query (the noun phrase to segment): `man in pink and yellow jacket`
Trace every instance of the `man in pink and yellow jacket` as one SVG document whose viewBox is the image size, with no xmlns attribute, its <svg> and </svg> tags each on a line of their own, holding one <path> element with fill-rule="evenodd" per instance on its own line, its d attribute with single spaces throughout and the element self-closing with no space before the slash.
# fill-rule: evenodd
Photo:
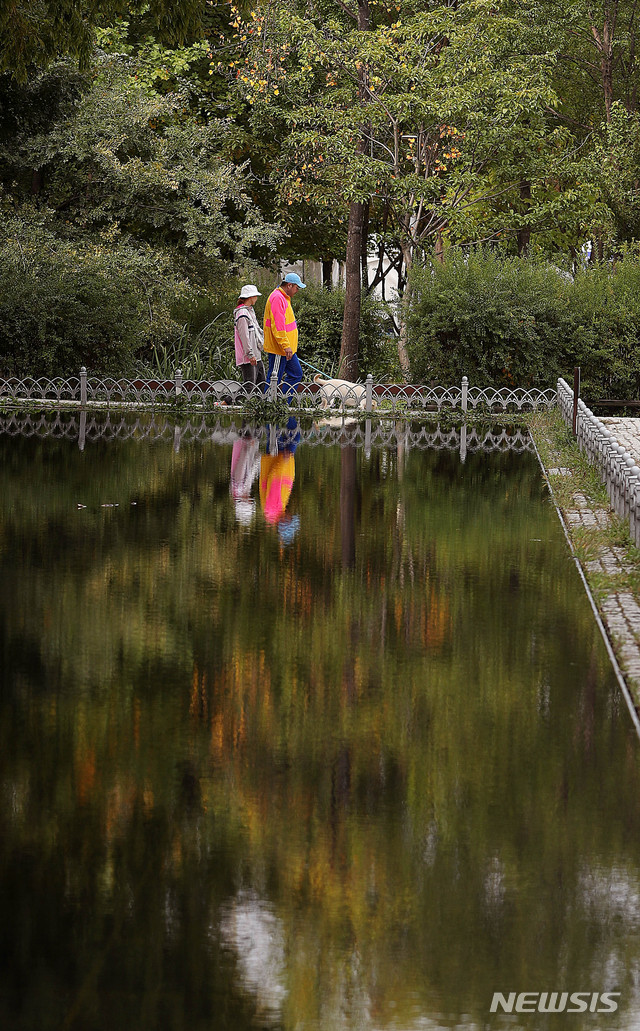
<svg viewBox="0 0 640 1031">
<path fill-rule="evenodd" d="M 264 315 L 264 351 L 268 356 L 267 389 L 273 374 L 285 394 L 292 395 L 302 378 L 302 370 L 297 356 L 298 336 L 297 326 L 290 299 L 301 289 L 306 289 L 305 285 L 296 273 L 287 273 L 280 286 L 271 293 L 266 303 Z"/>
</svg>

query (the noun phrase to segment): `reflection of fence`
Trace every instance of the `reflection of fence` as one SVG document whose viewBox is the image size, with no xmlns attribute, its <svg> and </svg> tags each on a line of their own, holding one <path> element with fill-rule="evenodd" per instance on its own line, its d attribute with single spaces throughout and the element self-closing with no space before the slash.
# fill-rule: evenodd
<svg viewBox="0 0 640 1031">
<path fill-rule="evenodd" d="M 237 425 L 230 421 L 204 416 L 174 424 L 158 413 L 138 418 L 122 413 L 92 413 L 84 411 L 57 411 L 37 414 L 16 410 L 0 415 L 0 435 L 46 438 L 51 437 L 75 440 L 82 450 L 89 443 L 99 440 L 133 439 L 171 442 L 176 450 L 192 441 L 228 444 L 242 437 L 264 438 L 269 427 L 257 425 Z M 501 428 L 494 431 L 468 427 L 445 429 L 427 427 L 402 421 L 336 418 L 301 425 L 290 431 L 291 438 L 315 446 L 326 444 L 362 447 L 367 451 L 373 448 L 394 448 L 400 445 L 408 448 L 458 450 L 463 461 L 467 453 L 478 451 L 509 451 L 520 452 L 533 450 L 527 430 Z M 284 429 L 278 431 L 281 443 L 286 447 L 288 430 Z"/>
<path fill-rule="evenodd" d="M 631 536 L 636 545 L 640 547 L 640 470 L 634 457 L 625 450 L 601 421 L 592 412 L 582 400 L 578 398 L 576 428 L 577 441 L 581 450 L 586 453 L 591 463 L 595 467 L 606 487 L 613 510 L 622 518 L 629 520 Z M 574 399 L 573 391 L 564 379 L 559 379 L 557 388 L 558 406 L 566 424 L 572 427 Z"/>
<path fill-rule="evenodd" d="M 364 383 L 345 389 L 330 385 L 321 388 L 314 382 L 300 384 L 297 391 L 289 398 L 293 410 L 315 409 L 327 405 L 343 410 L 355 407 L 370 412 L 410 415 L 443 410 L 502 412 L 555 407 L 556 391 L 518 388 L 471 387 L 466 375 L 459 386 L 448 387 L 416 385 L 374 384 L 370 374 Z M 61 405 L 87 407 L 133 407 L 164 406 L 181 399 L 192 405 L 207 407 L 221 403 L 238 404 L 247 398 L 246 390 L 240 383 L 230 380 L 200 381 L 184 380 L 179 369 L 173 380 L 111 379 L 101 380 L 88 376 L 84 367 L 77 378 L 59 379 L 0 379 L 0 401 L 18 402 L 38 402 L 50 406 Z M 282 396 L 274 380 L 270 389 L 270 397 Z M 259 387 L 249 387 L 249 395 L 262 396 Z"/>
</svg>

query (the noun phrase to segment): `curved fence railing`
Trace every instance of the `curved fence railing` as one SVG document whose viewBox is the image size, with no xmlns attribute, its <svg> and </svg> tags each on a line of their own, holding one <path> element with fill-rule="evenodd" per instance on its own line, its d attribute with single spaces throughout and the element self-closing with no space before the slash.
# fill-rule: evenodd
<svg viewBox="0 0 640 1031">
<path fill-rule="evenodd" d="M 590 410 L 582 399 L 578 399 L 576 426 L 577 444 L 598 472 L 607 490 L 612 509 L 622 518 L 629 520 L 631 537 L 636 546 L 640 546 L 640 470 L 633 456 L 628 453 L 602 421 Z M 558 406 L 565 422 L 572 427 L 574 406 L 573 391 L 564 379 L 559 379 L 557 387 Z"/>
<path fill-rule="evenodd" d="M 330 379 L 299 384 L 297 390 L 284 394 L 274 379 L 268 389 L 270 399 L 285 398 L 293 411 L 328 410 L 346 411 L 354 409 L 380 414 L 407 415 L 450 410 L 499 413 L 554 407 L 556 403 L 556 390 L 482 387 L 470 386 L 465 375 L 460 385 L 448 387 L 417 385 L 375 384 L 370 374 L 362 384 Z M 184 379 L 179 369 L 172 380 L 112 378 L 100 379 L 88 375 L 83 366 L 78 377 L 64 379 L 30 378 L 23 380 L 15 378 L 0 379 L 0 403 L 40 403 L 46 406 L 66 405 L 93 408 L 130 408 L 161 407 L 180 401 L 196 407 L 240 406 L 250 398 L 263 396 L 260 387 L 246 387 L 234 380 L 193 381 Z"/>
<path fill-rule="evenodd" d="M 81 449 L 97 440 L 167 440 L 176 450 L 193 441 L 229 444 L 242 437 L 265 438 L 271 427 L 258 424 L 240 426 L 229 420 L 207 416 L 174 423 L 157 413 L 137 418 L 133 414 L 58 411 L 35 413 L 14 410 L 0 415 L 0 435 L 45 438 L 64 438 L 76 441 Z M 534 450 L 528 431 L 515 428 L 483 429 L 467 427 L 445 429 L 397 421 L 362 420 L 335 418 L 297 423 L 294 429 L 278 428 L 278 437 L 283 448 L 288 443 L 304 443 L 313 446 L 328 444 L 362 447 L 366 450 L 401 446 L 422 449 L 458 450 L 463 460 L 467 453 L 503 451 L 521 452 Z"/>
</svg>

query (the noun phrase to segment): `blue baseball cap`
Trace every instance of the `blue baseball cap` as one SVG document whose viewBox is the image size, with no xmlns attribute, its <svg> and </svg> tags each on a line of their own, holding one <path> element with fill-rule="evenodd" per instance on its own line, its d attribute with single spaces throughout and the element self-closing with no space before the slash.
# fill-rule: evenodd
<svg viewBox="0 0 640 1031">
<path fill-rule="evenodd" d="M 305 289 L 307 284 L 304 284 L 297 273 L 287 273 L 284 278 L 283 282 L 288 283 L 294 284 L 300 288 Z"/>
<path fill-rule="evenodd" d="M 300 526 L 300 519 L 299 515 L 294 515 L 285 519 L 278 524 L 278 533 L 282 544 L 286 547 L 292 543 L 296 536 Z"/>
</svg>

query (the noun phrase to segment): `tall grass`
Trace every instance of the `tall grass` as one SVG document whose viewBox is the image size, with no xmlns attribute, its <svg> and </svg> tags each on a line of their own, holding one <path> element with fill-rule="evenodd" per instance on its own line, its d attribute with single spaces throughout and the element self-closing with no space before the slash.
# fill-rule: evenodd
<svg viewBox="0 0 640 1031">
<path fill-rule="evenodd" d="M 173 379 L 177 370 L 181 370 L 183 379 L 198 381 L 217 379 L 238 379 L 233 347 L 215 342 L 214 333 L 214 325 L 223 313 L 219 313 L 194 336 L 189 331 L 189 327 L 185 324 L 177 340 L 164 344 L 157 344 L 153 347 L 150 361 L 139 367 L 139 374 L 162 379 Z"/>
</svg>

